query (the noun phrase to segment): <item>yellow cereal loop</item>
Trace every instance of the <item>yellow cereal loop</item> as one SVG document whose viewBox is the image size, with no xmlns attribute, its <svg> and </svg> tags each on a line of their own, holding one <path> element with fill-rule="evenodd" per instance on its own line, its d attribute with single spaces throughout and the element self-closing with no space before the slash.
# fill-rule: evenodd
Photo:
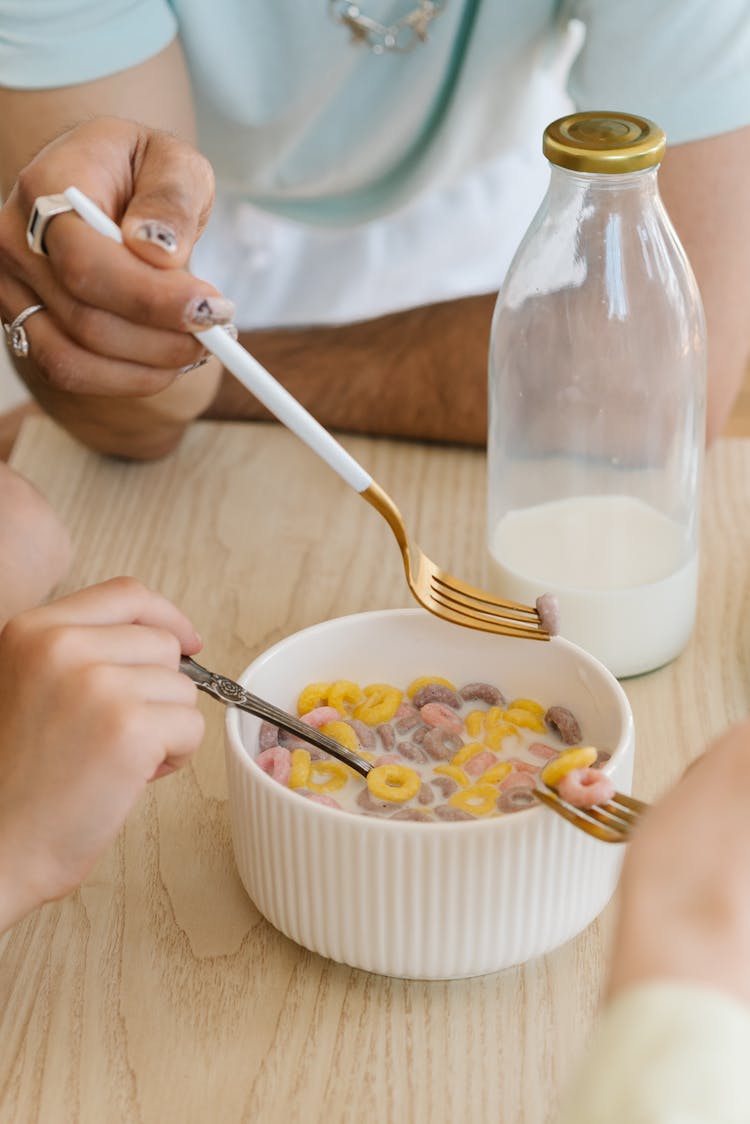
<svg viewBox="0 0 750 1124">
<path fill-rule="evenodd" d="M 542 781 L 550 787 L 555 787 L 563 777 L 573 770 L 593 765 L 598 755 L 597 749 L 593 747 L 573 747 L 561 752 L 558 757 L 549 761 L 542 771 L 541 776 Z"/>
<path fill-rule="evenodd" d="M 450 764 L 453 766 L 459 766 L 463 764 L 478 753 L 484 750 L 485 747 L 483 743 L 474 741 L 464 744 L 457 752 L 451 760 Z"/>
<path fill-rule="evenodd" d="M 363 692 L 359 685 L 351 681 L 340 680 L 335 682 L 331 685 L 327 695 L 327 705 L 336 709 L 342 714 L 347 714 L 364 699 Z"/>
<path fill-rule="evenodd" d="M 448 680 L 442 677 L 436 676 L 423 676 L 414 680 L 406 689 L 406 694 L 411 699 L 422 687 L 434 684 L 445 686 L 451 690 L 456 691 L 456 687 Z"/>
<path fill-rule="evenodd" d="M 466 729 L 470 737 L 477 738 L 480 734 L 484 725 L 486 712 L 482 710 L 473 710 L 467 714 L 464 721 Z"/>
<path fill-rule="evenodd" d="M 487 747 L 492 750 L 496 750 L 500 749 L 503 741 L 506 737 L 511 736 L 522 737 L 516 727 L 507 722 L 500 722 L 488 729 L 484 735 L 484 742 Z"/>
<path fill-rule="evenodd" d="M 331 684 L 326 682 L 315 682 L 307 685 L 302 691 L 299 697 L 297 706 L 299 715 L 303 715 L 316 708 L 327 704 L 328 692 L 330 688 Z"/>
<path fill-rule="evenodd" d="M 289 787 L 295 789 L 305 787 L 308 781 L 311 770 L 311 757 L 309 751 L 299 748 L 292 751 L 291 758 L 291 767 L 289 781 Z"/>
<path fill-rule="evenodd" d="M 352 752 L 358 753 L 359 749 L 359 742 L 354 730 L 347 722 L 335 720 L 324 724 L 320 729 L 320 732 L 336 741 Z"/>
<path fill-rule="evenodd" d="M 478 816 L 488 815 L 495 807 L 498 794 L 494 784 L 479 783 L 458 791 L 449 797 L 447 802 L 453 806 Z"/>
<path fill-rule="evenodd" d="M 374 767 L 367 775 L 367 784 L 371 795 L 379 799 L 397 802 L 405 802 L 414 797 L 421 787 L 421 778 L 415 770 L 408 767 L 395 764 L 386 764 Z"/>
<path fill-rule="evenodd" d="M 520 698 L 514 700 L 509 704 L 508 709 L 519 709 L 526 710 L 538 717 L 543 717 L 546 708 L 541 704 L 534 700 L 526 698 Z"/>
<path fill-rule="evenodd" d="M 327 760 L 316 760 L 311 763 L 311 768 L 306 787 L 313 792 L 323 794 L 329 794 L 340 790 L 347 782 L 350 772 L 347 766 L 340 762 Z"/>
<path fill-rule="evenodd" d="M 403 693 L 393 686 L 386 684 L 372 684 L 364 687 L 363 693 L 366 699 L 354 708 L 353 716 L 369 725 L 374 726 L 390 721 L 395 715 L 402 701 Z"/>
<path fill-rule="evenodd" d="M 503 708 L 494 705 L 484 712 L 484 726 L 487 731 L 505 720 Z"/>
<path fill-rule="evenodd" d="M 527 709 L 519 707 L 508 708 L 504 713 L 505 719 L 517 726 L 527 728 L 535 732 L 545 734 L 547 731 L 544 721 L 538 716 L 532 713 Z"/>
<path fill-rule="evenodd" d="M 491 767 L 482 774 L 481 779 L 481 784 L 497 784 L 508 776 L 512 770 L 512 766 L 510 762 L 502 761 Z"/>
<path fill-rule="evenodd" d="M 468 786 L 469 782 L 469 778 L 461 768 L 452 764 L 438 765 L 433 768 L 434 773 L 448 776 L 454 780 L 463 787 Z"/>
</svg>

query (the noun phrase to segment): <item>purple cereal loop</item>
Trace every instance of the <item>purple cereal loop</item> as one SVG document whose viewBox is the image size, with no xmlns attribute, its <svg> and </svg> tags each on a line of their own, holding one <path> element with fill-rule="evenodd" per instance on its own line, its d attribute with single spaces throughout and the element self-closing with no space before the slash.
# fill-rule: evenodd
<svg viewBox="0 0 750 1124">
<path fill-rule="evenodd" d="M 429 814 L 417 808 L 401 808 L 388 817 L 391 820 L 421 822 L 429 822 L 430 818 Z"/>
<path fill-rule="evenodd" d="M 474 700 L 486 702 L 490 707 L 495 706 L 504 707 L 506 702 L 505 698 L 501 691 L 496 687 L 490 684 L 482 682 L 474 682 L 466 685 L 460 689 L 458 693 L 462 699 L 468 702 Z"/>
<path fill-rule="evenodd" d="M 361 748 L 367 750 L 374 750 L 376 745 L 376 737 L 374 729 L 360 720 L 353 718 L 345 718 L 344 720 L 355 732 Z"/>
<path fill-rule="evenodd" d="M 420 720 L 419 710 L 409 703 L 402 703 L 399 707 L 393 720 L 393 724 L 396 731 L 400 733 L 404 733 L 408 732 L 418 725 Z"/>
<path fill-rule="evenodd" d="M 397 752 L 406 760 L 418 764 L 423 764 L 429 760 L 428 755 L 422 747 L 408 740 L 403 740 L 398 743 Z"/>
<path fill-rule="evenodd" d="M 462 809 L 449 804 L 442 804 L 436 806 L 434 810 L 435 814 L 440 820 L 447 821 L 471 821 L 476 818 L 470 813 Z"/>
<path fill-rule="evenodd" d="M 412 698 L 413 705 L 419 710 L 428 703 L 437 702 L 457 710 L 461 707 L 461 700 L 456 692 L 442 684 L 432 683 L 424 686 L 415 692 Z"/>
<path fill-rule="evenodd" d="M 383 800 L 379 800 L 373 797 L 367 788 L 363 788 L 357 795 L 356 802 L 363 811 L 375 813 L 381 812 L 394 809 L 394 802 Z"/>
<path fill-rule="evenodd" d="M 426 736 L 430 729 L 431 728 L 421 724 L 418 728 L 412 731 L 410 739 L 412 742 L 418 745 L 422 745 Z"/>
<path fill-rule="evenodd" d="M 422 783 L 417 795 L 417 800 L 420 805 L 428 805 L 434 803 L 434 794 L 430 785 L 426 783 Z"/>
<path fill-rule="evenodd" d="M 610 760 L 612 755 L 609 751 L 599 750 L 597 752 L 597 757 L 591 767 L 594 768 L 600 768 Z"/>
<path fill-rule="evenodd" d="M 396 736 L 393 727 L 388 724 L 382 724 L 376 728 L 384 749 L 388 752 L 394 748 L 396 741 Z"/>
<path fill-rule="evenodd" d="M 550 593 L 544 593 L 536 599 L 535 606 L 542 626 L 551 636 L 558 635 L 560 628 L 560 615 L 559 604 L 556 597 Z"/>
<path fill-rule="evenodd" d="M 441 761 L 450 760 L 461 747 L 463 742 L 460 736 L 443 728 L 437 727 L 427 733 L 422 744 L 424 748 L 433 759 Z"/>
<path fill-rule="evenodd" d="M 261 724 L 258 739 L 258 746 L 261 751 L 269 748 L 274 745 L 279 743 L 280 732 L 278 727 L 264 720 Z"/>
<path fill-rule="evenodd" d="M 527 787 L 519 787 L 500 793 L 496 802 L 496 806 L 499 811 L 505 813 L 512 813 L 521 811 L 537 803 L 536 799 L 531 788 Z"/>
<path fill-rule="evenodd" d="M 437 789 L 441 796 L 447 799 L 449 797 L 458 790 L 459 786 L 457 781 L 447 776 L 441 775 L 433 778 L 431 782 L 432 786 Z"/>
<path fill-rule="evenodd" d="M 556 732 L 566 745 L 573 745 L 581 741 L 582 735 L 580 724 L 570 710 L 566 707 L 557 705 L 549 708 L 544 715 L 544 721 L 552 730 Z"/>
</svg>

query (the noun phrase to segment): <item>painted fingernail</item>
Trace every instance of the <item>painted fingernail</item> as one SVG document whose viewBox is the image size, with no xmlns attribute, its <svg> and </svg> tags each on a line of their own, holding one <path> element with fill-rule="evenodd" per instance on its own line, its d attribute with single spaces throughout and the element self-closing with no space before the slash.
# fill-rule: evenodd
<svg viewBox="0 0 750 1124">
<path fill-rule="evenodd" d="M 171 255 L 177 251 L 178 241 L 174 230 L 165 224 L 157 220 L 147 220 L 137 227 L 134 234 L 135 238 L 155 245 Z"/>
<path fill-rule="evenodd" d="M 210 360 L 210 355 L 205 355 L 196 361 L 181 368 L 180 369 L 179 373 L 184 374 L 197 369 L 205 365 Z"/>
<path fill-rule="evenodd" d="M 187 323 L 204 326 L 209 325 L 225 324 L 231 322 L 234 314 L 234 306 L 232 302 L 222 297 L 199 297 L 190 302 L 186 307 L 185 318 Z"/>
</svg>

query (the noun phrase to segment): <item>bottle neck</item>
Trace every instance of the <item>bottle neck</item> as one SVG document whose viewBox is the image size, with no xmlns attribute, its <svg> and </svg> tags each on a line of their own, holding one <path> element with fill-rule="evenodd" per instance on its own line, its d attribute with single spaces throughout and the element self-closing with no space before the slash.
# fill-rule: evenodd
<svg viewBox="0 0 750 1124">
<path fill-rule="evenodd" d="M 657 181 L 658 166 L 634 172 L 608 174 L 580 172 L 550 164 L 551 173 L 548 194 L 556 201 L 570 201 L 576 197 L 589 200 L 594 196 L 607 196 L 607 206 L 612 206 L 613 198 L 619 196 L 629 200 L 635 197 L 643 201 L 659 197 Z"/>
</svg>

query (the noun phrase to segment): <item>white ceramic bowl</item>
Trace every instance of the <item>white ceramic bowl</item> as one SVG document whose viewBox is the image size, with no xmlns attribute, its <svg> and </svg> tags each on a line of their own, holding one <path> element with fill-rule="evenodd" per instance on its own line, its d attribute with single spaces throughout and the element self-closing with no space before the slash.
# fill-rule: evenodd
<svg viewBox="0 0 750 1124">
<path fill-rule="evenodd" d="M 496 971 L 551 951 L 583 930 L 603 909 L 616 886 L 623 847 L 596 841 L 541 805 L 502 817 L 466 822 L 415 823 L 352 814 L 308 801 L 272 779 L 254 763 L 260 720 L 231 708 L 226 721 L 227 764 L 234 852 L 243 884 L 260 912 L 279 930 L 309 950 L 355 967 L 399 977 L 430 979 L 458 978 Z M 633 719 L 627 699 L 617 680 L 597 660 L 564 639 L 522 641 L 452 626 L 420 609 L 369 612 L 327 621 L 286 638 L 255 660 L 239 679 L 248 690 L 293 713 L 300 688 L 313 681 L 389 682 L 401 688 L 420 675 L 441 675 L 459 684 L 480 680 L 498 685 L 508 698 L 523 696 L 570 707 L 581 723 L 585 742 L 613 752 L 605 768 L 620 791 L 630 792 L 634 748 Z"/>
</svg>

